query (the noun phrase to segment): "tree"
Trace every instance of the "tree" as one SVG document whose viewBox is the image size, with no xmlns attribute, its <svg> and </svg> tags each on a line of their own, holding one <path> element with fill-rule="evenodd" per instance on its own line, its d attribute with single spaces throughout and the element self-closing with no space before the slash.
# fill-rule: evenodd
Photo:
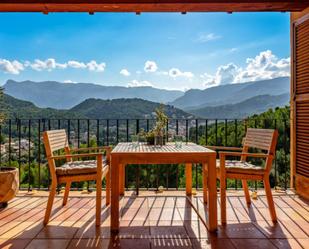
<svg viewBox="0 0 309 249">
<path fill-rule="evenodd" d="M 3 94 L 3 88 L 0 87 L 0 125 L 3 121 L 5 116 L 4 109 Z"/>
</svg>

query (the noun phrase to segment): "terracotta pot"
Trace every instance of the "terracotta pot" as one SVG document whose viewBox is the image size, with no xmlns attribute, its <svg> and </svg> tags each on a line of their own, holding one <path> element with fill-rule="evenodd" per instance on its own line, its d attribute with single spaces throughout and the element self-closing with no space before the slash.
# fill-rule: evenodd
<svg viewBox="0 0 309 249">
<path fill-rule="evenodd" d="M 19 176 L 18 169 L 13 167 L 0 167 L 0 206 L 7 206 L 8 201 L 9 201 L 15 197 L 18 191 L 19 187 Z"/>
</svg>

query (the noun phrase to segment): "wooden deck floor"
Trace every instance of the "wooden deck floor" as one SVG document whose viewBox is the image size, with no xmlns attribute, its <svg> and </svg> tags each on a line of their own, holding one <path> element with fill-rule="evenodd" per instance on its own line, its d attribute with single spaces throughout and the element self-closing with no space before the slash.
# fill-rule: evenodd
<svg viewBox="0 0 309 249">
<path fill-rule="evenodd" d="M 309 203 L 301 199 L 292 193 L 275 193 L 274 200 L 279 221 L 275 226 L 270 220 L 266 202 L 266 197 L 260 194 L 257 200 L 253 200 L 252 206 L 247 208 L 242 192 L 232 191 L 228 193 L 228 210 L 227 214 L 228 224 L 224 227 L 220 225 L 217 234 L 209 234 L 184 196 L 184 191 L 166 191 L 162 194 L 158 194 L 148 191 L 141 191 L 137 198 L 132 192 L 126 192 L 126 197 L 121 199 L 121 227 L 119 235 L 115 237 L 110 236 L 109 221 L 109 207 L 102 206 L 102 225 L 97 229 L 94 224 L 95 206 L 94 193 L 88 195 L 73 192 L 66 207 L 61 206 L 61 194 L 56 198 L 53 215 L 48 226 L 43 227 L 42 222 L 47 200 L 47 192 L 38 192 L 33 194 L 21 193 L 12 201 L 6 209 L 0 209 L 0 248 L 54 248 L 58 249 L 67 248 L 131 248 L 135 249 L 160 248 L 222 248 L 226 249 L 235 248 L 309 248 Z M 195 206 L 204 214 L 204 209 L 200 192 L 192 200 Z"/>
</svg>

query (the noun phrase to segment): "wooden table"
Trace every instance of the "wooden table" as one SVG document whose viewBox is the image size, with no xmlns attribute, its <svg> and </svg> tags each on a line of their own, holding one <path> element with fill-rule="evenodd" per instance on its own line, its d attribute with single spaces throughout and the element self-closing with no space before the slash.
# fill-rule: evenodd
<svg viewBox="0 0 309 249">
<path fill-rule="evenodd" d="M 209 231 L 214 232 L 217 228 L 217 200 L 216 177 L 216 152 L 193 143 L 184 143 L 181 148 L 175 148 L 175 143 L 169 143 L 163 146 L 152 146 L 144 144 L 139 144 L 139 146 L 135 147 L 130 143 L 120 143 L 111 151 L 111 231 L 115 233 L 119 232 L 119 197 L 121 192 L 124 192 L 124 166 L 127 164 L 180 164 L 184 163 L 186 168 L 186 194 L 190 196 L 192 188 L 192 163 L 201 163 L 203 167 L 203 195 L 204 203 L 207 203 L 207 207 L 208 215 L 207 224 Z M 207 174 L 206 173 L 205 167 L 208 167 Z"/>
</svg>

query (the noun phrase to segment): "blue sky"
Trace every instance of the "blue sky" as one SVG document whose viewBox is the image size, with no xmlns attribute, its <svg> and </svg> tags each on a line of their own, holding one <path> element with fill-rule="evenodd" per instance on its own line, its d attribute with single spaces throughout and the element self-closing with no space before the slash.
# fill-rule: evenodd
<svg viewBox="0 0 309 249">
<path fill-rule="evenodd" d="M 290 54 L 289 33 L 289 13 L 189 13 L 185 15 L 157 13 L 150 14 L 144 13 L 140 15 L 119 13 L 98 13 L 94 15 L 71 13 L 57 13 L 46 15 L 38 13 L 15 14 L 7 13 L 0 13 L 0 84 L 4 84 L 7 79 L 40 81 L 53 80 L 64 82 L 91 82 L 106 85 L 116 85 L 129 86 L 150 85 L 155 87 L 173 89 L 204 88 L 216 85 L 249 81 L 272 78 L 289 75 L 289 58 Z"/>
</svg>

